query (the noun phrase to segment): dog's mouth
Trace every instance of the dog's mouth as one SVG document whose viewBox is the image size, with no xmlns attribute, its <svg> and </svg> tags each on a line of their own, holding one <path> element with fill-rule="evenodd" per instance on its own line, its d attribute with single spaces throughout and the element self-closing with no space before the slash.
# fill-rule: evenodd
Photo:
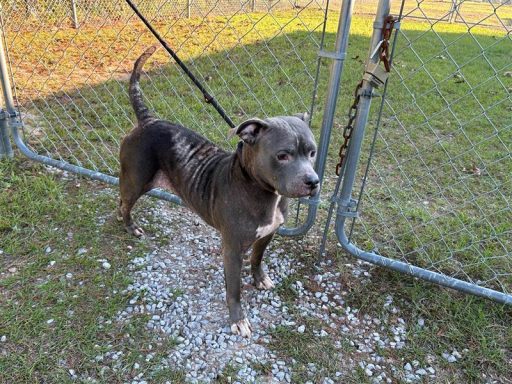
<svg viewBox="0 0 512 384">
<path fill-rule="evenodd" d="M 316 197 L 314 196 L 318 195 L 320 189 L 319 186 L 315 186 L 317 187 L 312 188 L 309 194 L 310 197 Z"/>
<path fill-rule="evenodd" d="M 295 191 L 291 193 L 279 193 L 282 195 L 289 198 L 313 197 L 317 195 L 319 191 L 320 188 L 317 186 L 313 188 L 308 187 L 303 190 L 299 191 Z"/>
</svg>

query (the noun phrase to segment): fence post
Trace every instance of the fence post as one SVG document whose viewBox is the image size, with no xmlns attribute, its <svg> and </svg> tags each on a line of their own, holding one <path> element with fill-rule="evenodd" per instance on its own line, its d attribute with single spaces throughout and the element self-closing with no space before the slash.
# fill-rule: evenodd
<svg viewBox="0 0 512 384">
<path fill-rule="evenodd" d="M 71 0 L 71 7 L 72 15 L 73 27 L 78 30 L 79 26 L 77 15 L 76 4 L 76 0 Z"/>
<path fill-rule="evenodd" d="M 187 18 L 190 18 L 191 16 L 191 1 L 193 0 L 186 0 L 186 4 Z"/>
<path fill-rule="evenodd" d="M 452 0 L 452 3 L 451 8 L 449 12 L 449 23 L 453 23 L 454 21 L 456 22 L 458 10 L 459 7 L 458 0 Z"/>
<path fill-rule="evenodd" d="M 320 141 L 318 148 L 316 170 L 320 179 L 323 180 L 327 155 L 331 132 L 334 120 L 341 78 L 348 44 L 354 0 L 343 0 L 338 28 L 334 54 L 320 52 L 318 55 L 333 59 L 331 68 L 326 101 L 323 117 Z"/>
<path fill-rule="evenodd" d="M 330 52 L 320 51 L 317 55 L 334 60 L 331 67 L 327 93 L 320 136 L 320 141 L 318 147 L 315 169 L 322 184 L 324 175 L 327 158 L 330 139 L 336 108 L 340 84 L 348 43 L 354 0 L 344 0 L 341 7 L 335 46 L 335 52 Z M 304 234 L 313 224 L 315 219 L 319 201 L 318 195 L 309 199 L 309 206 L 306 221 L 301 227 L 293 228 L 280 228 L 278 233 L 282 235 L 292 236 Z"/>
<path fill-rule="evenodd" d="M 346 217 L 346 213 L 353 208 L 352 190 L 356 176 L 357 167 L 359 160 L 362 142 L 370 110 L 371 102 L 374 95 L 374 86 L 370 80 L 363 78 L 361 89 L 359 91 L 360 99 L 351 137 L 350 142 L 344 162 L 343 182 L 338 201 L 338 219 Z M 383 31 L 385 25 L 384 20 L 390 13 L 390 7 L 389 0 L 380 0 L 377 9 L 373 33 L 371 40 L 370 48 L 366 65 L 378 64 L 380 59 L 379 54 L 375 54 L 381 42 Z"/>
<path fill-rule="evenodd" d="M 3 33 L 3 21 L 1 17 L 1 3 L 0 6 L 0 86 L 2 89 L 3 97 L 5 108 L 0 110 L 0 159 L 5 158 L 13 158 L 13 153 L 9 138 L 8 129 L 8 122 L 11 117 L 16 116 L 16 111 L 13 100 L 6 60 L 5 57 L 5 51 Z"/>
<path fill-rule="evenodd" d="M 256 0 L 252 0 L 251 3 L 251 12 L 255 12 L 255 4 Z"/>
</svg>

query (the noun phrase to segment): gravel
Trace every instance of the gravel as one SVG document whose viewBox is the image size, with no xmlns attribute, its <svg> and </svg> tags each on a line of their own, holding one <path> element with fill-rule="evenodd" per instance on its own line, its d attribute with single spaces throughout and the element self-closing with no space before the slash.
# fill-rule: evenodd
<svg viewBox="0 0 512 384">
<path fill-rule="evenodd" d="M 377 319 L 347 305 L 344 299 L 348 293 L 340 272 L 327 260 L 321 263 L 316 271 L 307 268 L 297 258 L 304 240 L 287 240 L 286 250 L 275 241 L 268 248 L 265 258 L 267 273 L 277 287 L 270 291 L 257 290 L 252 284 L 248 260 L 244 262 L 242 299 L 245 311 L 254 331 L 250 340 L 231 334 L 226 304 L 220 239 L 218 234 L 187 209 L 156 201 L 153 207 L 136 216 L 139 222 L 146 230 L 151 251 L 142 256 L 132 257 L 130 267 L 132 282 L 122 294 L 128 295 L 126 306 L 113 320 L 122 324 L 147 315 L 146 329 L 153 335 L 156 344 L 172 340 L 175 344 L 162 356 L 148 348 L 137 363 L 129 363 L 132 383 L 151 382 L 150 371 L 144 367 L 148 364 L 156 365 L 161 369 L 182 369 L 187 383 L 211 383 L 229 374 L 228 382 L 253 383 L 258 382 L 279 383 L 292 382 L 294 373 L 299 372 L 306 375 L 311 383 L 341 383 L 361 369 L 371 383 L 412 382 L 436 382 L 435 363 L 438 357 L 424 366 L 415 361 L 398 361 L 396 357 L 384 357 L 381 351 L 402 349 L 406 345 L 409 328 L 391 294 L 385 297 L 381 315 Z M 335 351 L 330 358 L 330 364 L 312 362 L 306 365 L 288 356 L 279 355 L 268 346 L 278 337 L 272 333 L 279 325 L 299 334 L 312 335 L 333 345 Z M 113 350 L 93 357 L 103 370 L 123 371 L 126 366 L 122 352 Z M 341 266 L 359 279 L 362 285 L 371 280 L 372 265 L 359 260 Z M 286 285 L 297 297 L 291 302 L 279 296 L 279 285 L 286 279 Z M 426 326 L 423 319 L 416 319 L 412 329 Z M 109 261 L 98 259 L 103 269 L 111 268 Z M 333 371 L 326 370 L 331 363 L 336 365 Z M 133 247 L 127 247 L 127 254 L 131 254 Z M 308 275 L 303 270 L 312 271 Z M 290 282 L 292 274 L 296 278 Z"/>
</svg>

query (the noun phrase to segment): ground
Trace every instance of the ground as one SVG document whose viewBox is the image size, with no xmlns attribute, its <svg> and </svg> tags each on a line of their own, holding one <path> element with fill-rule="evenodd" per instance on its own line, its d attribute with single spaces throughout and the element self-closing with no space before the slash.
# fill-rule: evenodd
<svg viewBox="0 0 512 384">
<path fill-rule="evenodd" d="M 316 263 L 329 198 L 336 180 L 333 171 L 353 88 L 360 78 L 372 22 L 370 17 L 355 16 L 344 73 L 319 215 L 313 229 L 302 238 L 275 237 L 266 255 L 268 273 L 277 285 L 271 293 L 255 290 L 247 273 L 244 278 L 244 303 L 255 332 L 249 342 L 228 333 L 219 239 L 216 233 L 188 210 L 148 198 L 141 201 L 135 212 L 149 237 L 139 241 L 125 233 L 115 218 L 117 189 L 28 161 L 16 151 L 14 161 L 0 161 L 0 378 L 1 383 L 132 382 L 276 382 L 311 383 L 412 382 L 449 383 L 460 382 L 509 383 L 512 360 L 512 309 L 364 263 L 343 252 L 330 232 L 324 261 Z M 510 8 L 470 8 L 466 20 L 480 20 L 483 12 L 490 12 L 492 27 L 469 27 L 462 23 L 446 24 L 417 20 L 403 23 L 386 107 L 354 240 L 364 249 L 377 249 L 389 256 L 510 293 L 511 285 L 512 165 L 510 161 L 510 122 L 512 78 L 510 55 L 512 41 L 498 22 L 511 20 Z M 120 138 L 131 126 L 132 117 L 126 94 L 126 81 L 134 58 L 153 41 L 140 24 L 84 25 L 79 31 L 68 27 L 12 31 L 6 34 L 27 141 L 33 150 L 115 175 L 118 170 L 117 151 Z M 168 33 L 180 54 L 215 94 L 231 116 L 239 120 L 258 114 L 272 115 L 302 111 L 309 108 L 322 12 L 301 9 L 271 15 L 253 14 L 155 23 L 161 32 Z M 158 54 L 142 84 L 149 103 L 162 115 L 198 130 L 225 147 L 233 148 L 235 142 L 226 140 L 226 126 L 202 101 L 164 54 Z M 328 73 L 328 61 L 323 61 L 312 128 L 318 139 Z M 334 42 L 337 18 L 328 18 L 326 48 Z M 370 121 L 363 153 L 368 153 L 374 120 Z M 424 10 L 435 16 L 435 9 L 425 3 Z"/>
<path fill-rule="evenodd" d="M 0 344 L 0 381 L 5 383 L 42 382 L 175 382 L 192 381 L 197 377 L 204 382 L 323 382 L 407 382 L 509 382 L 508 372 L 511 364 L 512 316 L 510 309 L 485 300 L 465 295 L 359 262 L 331 242 L 325 261 L 315 266 L 319 239 L 316 230 L 300 239 L 276 238 L 266 255 L 268 273 L 277 285 L 272 292 L 255 290 L 247 272 L 244 278 L 244 302 L 255 333 L 250 341 L 229 334 L 225 304 L 218 235 L 187 209 L 146 198 L 138 207 L 137 216 L 149 235 L 145 240 L 136 240 L 124 232 L 114 216 L 117 192 L 102 185 L 22 160 L 1 163 L 3 193 L 0 198 L 1 261 Z"/>
</svg>

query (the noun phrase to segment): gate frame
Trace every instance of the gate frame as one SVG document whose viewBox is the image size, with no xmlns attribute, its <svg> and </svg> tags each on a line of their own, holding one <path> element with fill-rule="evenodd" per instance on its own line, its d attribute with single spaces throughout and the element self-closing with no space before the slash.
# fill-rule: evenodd
<svg viewBox="0 0 512 384">
<path fill-rule="evenodd" d="M 394 259 L 386 257 L 377 253 L 363 250 L 354 245 L 345 232 L 345 223 L 348 218 L 357 218 L 358 201 L 352 197 L 352 191 L 354 184 L 365 130 L 370 110 L 371 101 L 374 96 L 374 85 L 363 77 L 363 84 L 360 91 L 361 100 L 357 111 L 351 139 L 347 151 L 345 161 L 332 198 L 331 208 L 337 204 L 335 224 L 335 232 L 338 240 L 345 251 L 361 260 L 431 282 L 460 291 L 492 300 L 504 304 L 512 305 L 512 295 L 507 294 L 422 268 Z M 379 0 L 379 4 L 377 9 L 367 63 L 377 64 L 379 60 L 377 55 L 372 56 L 380 43 L 385 19 L 390 13 L 390 0 Z M 392 59 L 397 39 L 398 31 L 395 32 L 391 56 Z M 382 97 L 385 98 L 387 82 L 386 80 Z M 329 225 L 329 219 L 326 224 L 326 230 Z M 383 101 L 379 116 L 382 112 Z M 401 9 L 399 23 L 402 15 Z"/>
</svg>

